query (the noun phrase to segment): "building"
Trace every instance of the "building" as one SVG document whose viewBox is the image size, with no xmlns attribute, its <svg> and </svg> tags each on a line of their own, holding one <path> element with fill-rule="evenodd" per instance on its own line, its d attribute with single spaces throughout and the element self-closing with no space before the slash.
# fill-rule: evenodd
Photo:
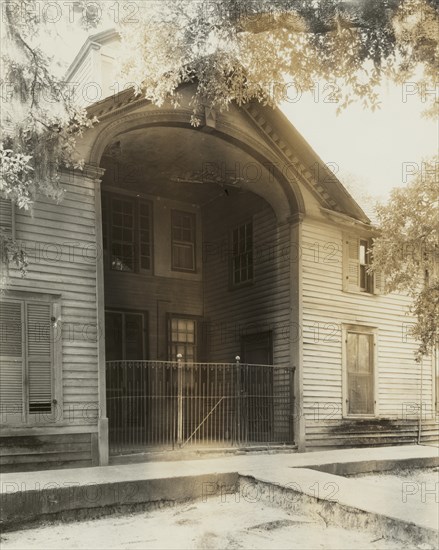
<svg viewBox="0 0 439 550">
<path fill-rule="evenodd" d="M 58 205 L 46 198 L 38 200 L 31 215 L 2 200 L 2 228 L 23 243 L 31 262 L 25 279 L 11 269 L 11 284 L 1 301 L 2 351 L 0 374 L 1 422 L 1 462 L 3 471 L 106 464 L 110 454 L 139 452 L 152 448 L 260 446 L 290 445 L 298 450 L 438 441 L 437 358 L 426 358 L 421 367 L 414 362 L 415 343 L 409 336 L 408 297 L 381 294 L 379 278 L 368 275 L 367 266 L 374 229 L 365 213 L 281 112 L 254 103 L 219 114 L 205 107 L 199 128 L 191 125 L 191 85 L 181 87 L 181 107 L 156 107 L 129 89 L 108 96 L 115 65 L 110 62 L 117 42 L 114 32 L 91 36 L 74 61 L 68 77 L 82 89 L 108 90 L 88 110 L 100 120 L 79 143 L 79 157 L 86 159 L 84 171 L 63 171 L 64 200 Z"/>
</svg>

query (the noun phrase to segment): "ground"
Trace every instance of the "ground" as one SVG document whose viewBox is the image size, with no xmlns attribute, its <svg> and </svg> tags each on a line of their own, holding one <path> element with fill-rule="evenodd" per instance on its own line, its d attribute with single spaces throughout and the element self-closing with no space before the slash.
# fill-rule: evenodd
<svg viewBox="0 0 439 550">
<path fill-rule="evenodd" d="M 0 486 L 5 503 L 12 498 L 10 510 L 3 509 L 5 525 L 24 520 L 41 522 L 35 528 L 5 533 L 1 539 L 0 550 L 117 548 L 122 549 L 207 549 L 222 548 L 314 550 L 345 550 L 436 549 L 434 534 L 437 528 L 439 493 L 438 449 L 421 446 L 406 446 L 359 449 L 347 449 L 310 453 L 282 453 L 229 456 L 172 462 L 129 463 L 103 467 L 4 474 Z M 67 507 L 63 487 L 88 487 L 91 483 L 102 488 L 138 485 L 140 499 L 123 500 L 118 492 L 100 490 L 101 499 L 96 506 L 77 507 L 84 502 L 84 493 L 76 493 L 71 508 Z M 393 466 L 392 470 L 347 477 L 333 475 L 313 468 L 337 464 L 340 470 L 352 471 L 354 464 L 356 471 Z M 206 499 L 200 498 L 206 493 L 200 489 L 211 474 L 214 484 L 225 483 L 225 489 Z M 39 488 L 54 485 L 56 489 L 45 489 L 41 512 L 31 509 L 37 480 Z M 42 523 L 41 514 L 48 509 L 62 518 L 75 518 L 75 522 Z M 390 528 L 395 537 L 402 536 L 406 542 L 390 539 Z M 118 510 L 118 514 L 98 517 L 106 511 Z M 184 499 L 182 503 L 170 506 L 171 500 Z M 418 469 L 402 469 L 409 465 L 418 464 Z M 364 529 L 352 530 L 352 525 L 364 525 Z M 238 485 L 236 475 L 229 472 L 241 472 Z M 239 491 L 235 494 L 227 492 L 238 487 Z M 101 508 L 99 502 L 105 503 L 110 508 Z M 331 489 L 331 498 L 326 490 L 328 484 Z M 363 510 L 358 518 L 354 510 Z M 416 544 L 420 539 L 431 543 Z M 17 488 L 11 493 L 10 486 Z"/>
<path fill-rule="evenodd" d="M 212 549 L 296 549 L 361 550 L 366 549 L 378 550 L 427 549 L 426 544 L 417 547 L 381 537 L 337 527 L 327 526 L 319 515 L 293 514 L 260 502 L 248 502 L 242 498 L 237 502 L 234 494 L 202 501 L 128 515 L 107 517 L 96 520 L 63 524 L 47 525 L 32 529 L 3 534 L 1 550 L 74 549 Z"/>
</svg>

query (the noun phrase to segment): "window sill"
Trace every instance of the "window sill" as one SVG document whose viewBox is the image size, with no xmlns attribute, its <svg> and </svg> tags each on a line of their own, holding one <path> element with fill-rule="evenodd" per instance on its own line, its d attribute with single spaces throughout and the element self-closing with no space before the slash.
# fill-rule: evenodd
<svg viewBox="0 0 439 550">
<path fill-rule="evenodd" d="M 154 274 L 152 269 L 148 270 L 140 270 L 136 271 L 128 270 L 122 270 L 109 267 L 105 267 L 104 271 L 106 272 L 117 273 L 135 275 L 141 275 L 139 276 L 145 275 L 150 276 Z"/>
<path fill-rule="evenodd" d="M 173 267 L 171 267 L 171 272 L 175 273 L 179 273 L 195 275 L 197 274 L 197 270 L 195 269 L 181 269 Z"/>
<path fill-rule="evenodd" d="M 363 295 L 368 296 L 379 296 L 380 294 L 368 291 L 356 290 L 348 290 L 342 289 L 343 292 L 347 294 Z"/>
<path fill-rule="evenodd" d="M 229 291 L 234 291 L 243 288 L 254 286 L 255 282 L 256 281 L 253 280 L 249 281 L 237 284 L 229 283 Z"/>
</svg>

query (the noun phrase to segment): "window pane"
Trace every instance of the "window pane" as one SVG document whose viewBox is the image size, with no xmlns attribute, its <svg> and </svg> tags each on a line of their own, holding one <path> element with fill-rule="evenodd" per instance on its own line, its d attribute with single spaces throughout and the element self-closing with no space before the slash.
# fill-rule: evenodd
<svg viewBox="0 0 439 550">
<path fill-rule="evenodd" d="M 169 354 L 169 360 L 175 361 L 178 353 L 182 354 L 182 360 L 188 362 L 194 362 L 196 355 L 196 336 L 195 331 L 196 323 L 193 319 L 179 318 L 172 318 L 170 324 L 172 330 L 171 331 L 169 336 L 170 340 L 168 344 Z"/>
<path fill-rule="evenodd" d="M 134 202 L 126 199 L 112 198 L 111 203 L 112 212 L 111 219 L 111 229 L 112 251 L 111 267 L 116 270 L 125 271 L 133 271 L 135 266 L 134 247 Z"/>
<path fill-rule="evenodd" d="M 122 329 L 122 314 L 114 312 L 106 312 L 105 317 L 105 336 L 106 358 L 108 361 L 117 360 L 123 360 Z"/>
<path fill-rule="evenodd" d="M 360 288 L 364 290 L 368 289 L 367 288 L 367 274 L 366 269 L 367 269 L 365 265 L 360 265 Z"/>
<path fill-rule="evenodd" d="M 125 314 L 125 360 L 141 360 L 144 358 L 143 341 L 143 330 L 142 315 L 138 314 Z"/>
<path fill-rule="evenodd" d="M 150 204 L 145 202 L 139 202 L 139 234 L 140 256 L 140 269 L 147 270 L 151 269 L 152 247 L 152 217 Z"/>
<path fill-rule="evenodd" d="M 231 262 L 232 262 L 232 283 L 237 284 L 248 281 L 253 280 L 253 256 L 252 249 L 253 245 L 252 222 L 244 224 L 235 229 L 232 234 L 232 248 L 233 254 Z"/>
<path fill-rule="evenodd" d="M 360 252 L 359 256 L 360 264 L 362 264 L 363 265 L 367 263 L 366 260 L 366 246 L 364 242 L 365 241 L 361 241 L 360 246 Z"/>
<path fill-rule="evenodd" d="M 172 258 L 172 269 L 184 271 L 195 271 L 196 264 L 195 259 L 195 215 L 193 214 L 176 211 L 172 211 L 171 218 L 171 228 L 172 246 L 171 250 Z"/>
</svg>

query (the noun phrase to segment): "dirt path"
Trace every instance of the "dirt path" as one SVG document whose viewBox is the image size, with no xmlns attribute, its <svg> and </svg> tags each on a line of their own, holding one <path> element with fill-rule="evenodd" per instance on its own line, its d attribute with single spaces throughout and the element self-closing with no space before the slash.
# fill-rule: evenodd
<svg viewBox="0 0 439 550">
<path fill-rule="evenodd" d="M 54 549 L 156 549 L 281 549 L 376 550 L 387 550 L 414 549 L 413 545 L 404 545 L 399 542 L 337 527 L 328 527 L 320 516 L 292 515 L 280 509 L 267 506 L 262 503 L 253 503 L 242 500 L 236 503 L 234 495 L 227 495 L 227 502 L 221 502 L 220 498 L 130 515 L 109 517 L 91 521 L 43 526 L 39 528 L 7 533 L 2 537 L 1 550 Z M 423 545 L 418 548 L 426 549 L 430 547 Z"/>
</svg>

